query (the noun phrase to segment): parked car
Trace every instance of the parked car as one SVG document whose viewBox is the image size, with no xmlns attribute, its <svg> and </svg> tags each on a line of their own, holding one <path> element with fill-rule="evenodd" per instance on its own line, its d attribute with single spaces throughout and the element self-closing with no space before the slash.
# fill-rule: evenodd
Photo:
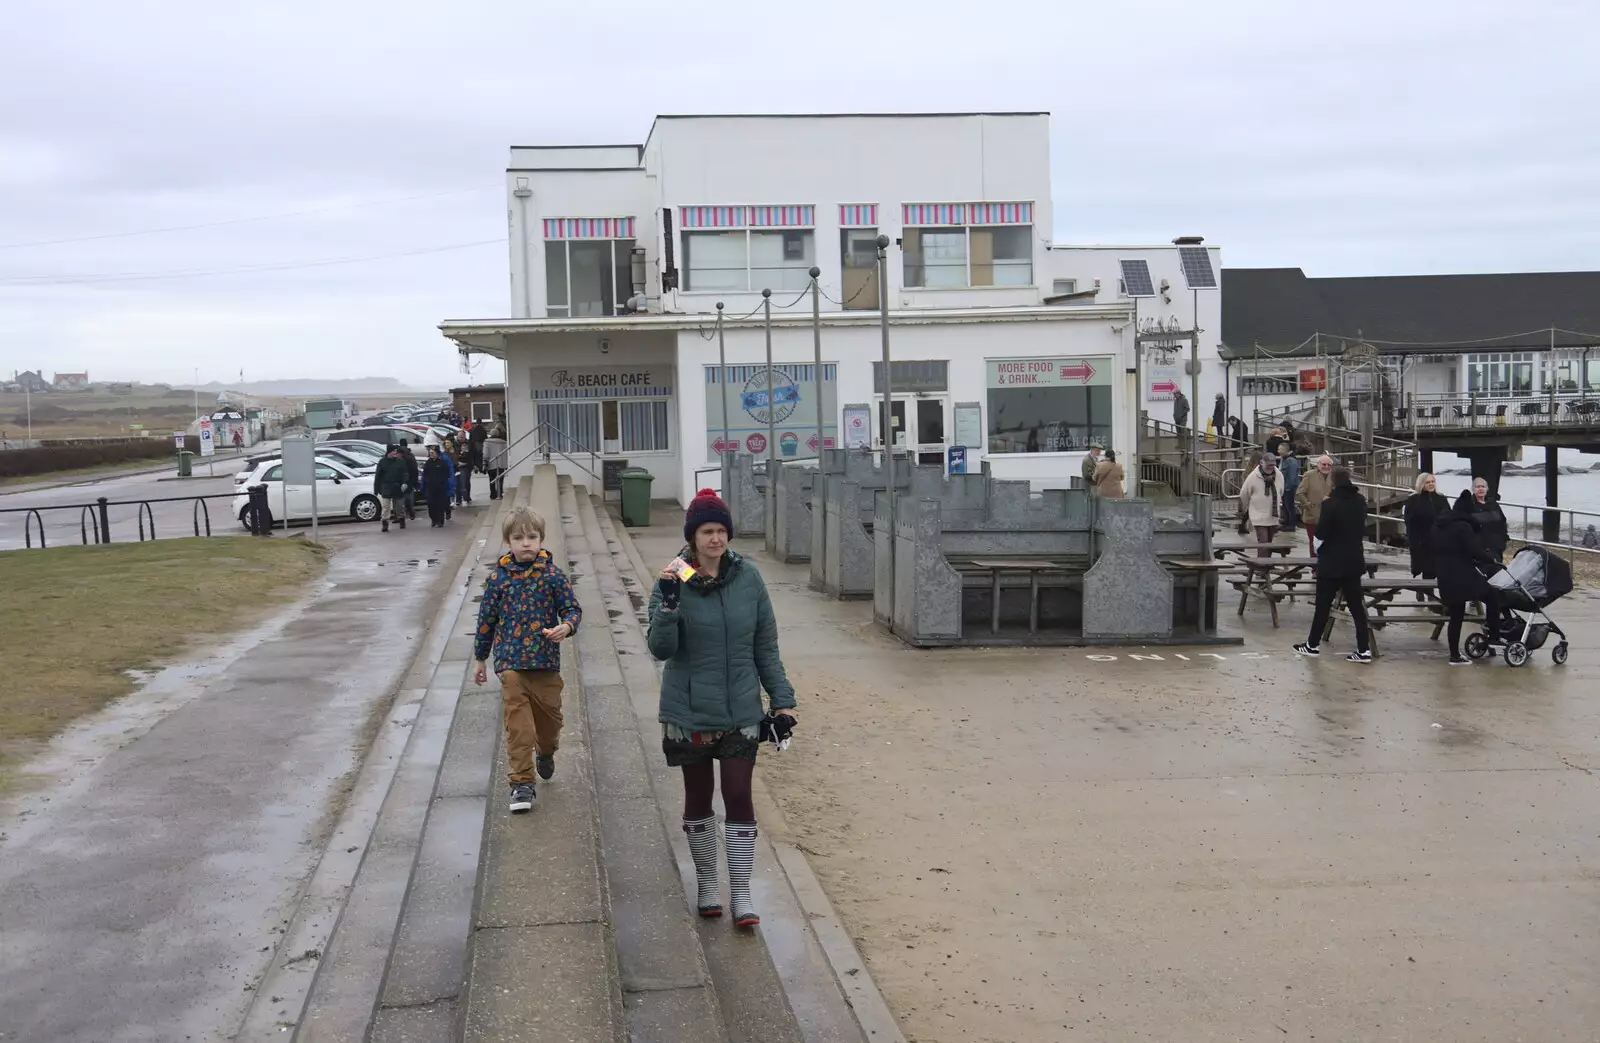
<svg viewBox="0 0 1600 1043">
<path fill-rule="evenodd" d="M 371 477 L 376 471 L 377 457 L 370 457 L 332 446 L 320 445 L 315 449 L 315 458 L 320 461 L 325 460 L 335 463 L 353 472 L 359 477 Z M 269 461 L 282 460 L 281 452 L 254 456 L 246 459 L 241 468 L 234 476 L 236 486 L 247 484 L 261 465 Z"/>
<path fill-rule="evenodd" d="M 323 447 L 335 449 L 362 460 L 366 465 L 375 466 L 377 461 L 386 454 L 386 447 L 375 442 L 356 440 L 345 441 L 335 439 L 322 443 L 319 450 Z"/>
<path fill-rule="evenodd" d="M 414 441 L 420 433 L 409 428 L 393 425 L 360 427 L 324 432 L 319 441 L 366 441 L 381 445 L 397 445 L 403 437 L 409 443 Z"/>
<path fill-rule="evenodd" d="M 318 517 L 324 519 L 349 517 L 365 522 L 377 520 L 381 514 L 381 505 L 374 492 L 371 473 L 363 474 L 325 459 L 317 459 L 316 464 L 316 504 Z M 248 486 L 267 485 L 269 524 L 284 521 L 285 510 L 289 521 L 310 521 L 312 514 L 312 491 L 310 486 L 284 486 L 282 458 L 274 457 L 257 465 L 242 482 L 237 482 L 231 510 L 246 529 L 252 528 Z"/>
</svg>

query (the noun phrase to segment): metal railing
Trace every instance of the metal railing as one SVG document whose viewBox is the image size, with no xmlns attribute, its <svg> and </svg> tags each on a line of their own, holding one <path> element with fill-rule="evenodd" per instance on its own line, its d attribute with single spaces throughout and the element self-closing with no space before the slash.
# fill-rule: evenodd
<svg viewBox="0 0 1600 1043">
<path fill-rule="evenodd" d="M 1582 547 L 1579 525 L 1594 525 L 1600 533 L 1600 513 L 1498 500 L 1498 504 L 1507 517 L 1508 535 L 1518 542 L 1566 551 L 1569 560 L 1575 560 L 1580 555 L 1600 555 L 1600 548 Z M 1392 505 L 1401 504 L 1414 493 L 1415 489 L 1355 479 L 1354 483 L 1368 499 L 1369 505 L 1381 499 Z M 1542 533 L 1543 517 L 1548 514 L 1564 516 L 1567 539 L 1560 539 L 1561 531 L 1559 525 L 1556 542 L 1528 536 L 1529 529 L 1536 527 L 1529 520 L 1536 513 L 1539 517 L 1538 527 Z M 1379 531 L 1380 539 L 1384 525 L 1393 526 L 1400 541 L 1404 542 L 1405 534 L 1403 513 L 1386 514 L 1374 511 L 1369 513 L 1369 519 Z M 1519 512 L 1522 524 L 1520 531 L 1513 526 L 1512 519 Z"/>
<path fill-rule="evenodd" d="M 540 438 L 532 449 L 505 468 L 508 473 L 527 460 L 535 456 L 542 456 L 545 462 L 552 462 L 552 457 L 558 456 L 593 478 L 597 488 L 603 492 L 603 468 L 600 452 L 585 447 L 574 437 L 550 422 L 540 422 L 506 447 L 505 453 L 508 460 L 512 447 L 537 434 Z M 588 456 L 593 467 L 587 466 L 564 448 L 569 446 L 577 448 L 579 452 Z M 551 435 L 556 436 L 557 442 L 552 441 Z"/>
<path fill-rule="evenodd" d="M 119 501 L 101 497 L 89 503 L 11 508 L 0 508 L 0 516 L 23 514 L 24 541 L 25 549 L 33 549 L 36 534 L 39 549 L 48 549 L 44 513 L 78 511 L 81 545 L 99 545 L 112 543 L 111 507 L 134 507 L 139 542 L 158 539 L 153 504 L 192 503 L 191 518 L 193 537 L 212 536 L 212 528 L 207 500 L 232 500 L 238 492 L 229 493 Z"/>
<path fill-rule="evenodd" d="M 1541 394 L 1528 393 L 1516 394 L 1475 393 L 1446 395 L 1408 396 L 1407 404 L 1395 408 L 1387 419 L 1397 428 L 1417 432 L 1441 430 L 1557 427 L 1565 429 L 1600 429 L 1600 399 L 1575 391 L 1552 391 Z"/>
</svg>

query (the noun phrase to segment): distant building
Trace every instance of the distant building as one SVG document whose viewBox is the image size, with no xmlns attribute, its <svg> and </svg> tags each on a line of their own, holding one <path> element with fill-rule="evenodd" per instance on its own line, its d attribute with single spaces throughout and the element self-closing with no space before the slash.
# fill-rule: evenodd
<svg viewBox="0 0 1600 1043">
<path fill-rule="evenodd" d="M 58 390 L 87 390 L 89 386 L 89 376 L 87 372 L 75 373 L 63 373 L 57 372 L 54 378 L 54 387 Z"/>
<path fill-rule="evenodd" d="M 470 387 L 452 388 L 449 392 L 452 403 L 451 408 L 465 418 L 471 419 L 475 424 L 481 421 L 503 420 L 505 416 L 505 384 L 486 384 Z"/>
<path fill-rule="evenodd" d="M 304 409 L 306 426 L 314 430 L 325 430 L 332 429 L 353 419 L 355 412 L 355 403 L 343 400 L 314 400 L 305 402 Z"/>
<path fill-rule="evenodd" d="M 42 373 L 38 371 L 24 371 L 14 375 L 14 382 L 20 390 L 36 393 L 45 393 L 52 390 L 52 385 L 42 377 Z"/>
</svg>

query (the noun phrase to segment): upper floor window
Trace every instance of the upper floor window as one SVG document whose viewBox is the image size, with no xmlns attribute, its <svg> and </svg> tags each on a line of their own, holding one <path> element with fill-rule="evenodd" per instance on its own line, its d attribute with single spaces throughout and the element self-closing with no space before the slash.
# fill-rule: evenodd
<svg viewBox="0 0 1600 1043">
<path fill-rule="evenodd" d="M 814 207 L 796 206 L 714 206 L 681 208 L 680 218 L 683 229 L 684 279 L 683 289 L 688 292 L 800 291 L 810 284 L 809 269 L 815 264 Z"/>
<path fill-rule="evenodd" d="M 908 204 L 903 207 L 904 228 L 902 246 L 905 285 L 909 288 L 941 288 L 995 286 L 1028 286 L 1033 284 L 1033 235 L 1031 203 Z"/>
<path fill-rule="evenodd" d="M 548 219 L 544 221 L 547 315 L 551 317 L 607 317 L 626 311 L 625 303 L 636 291 L 632 278 L 632 267 L 634 220 L 630 218 L 604 219 Z"/>
<path fill-rule="evenodd" d="M 846 204 L 840 206 L 841 273 L 842 307 L 847 310 L 876 310 L 880 305 L 877 272 L 878 209 L 876 204 Z"/>
</svg>

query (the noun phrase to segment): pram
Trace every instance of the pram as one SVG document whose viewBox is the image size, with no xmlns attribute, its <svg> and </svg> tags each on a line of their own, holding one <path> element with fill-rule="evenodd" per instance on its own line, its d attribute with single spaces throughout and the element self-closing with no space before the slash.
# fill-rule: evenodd
<svg viewBox="0 0 1600 1043">
<path fill-rule="evenodd" d="M 1507 567 L 1489 577 L 1488 582 L 1497 592 L 1503 611 L 1497 625 L 1467 636 L 1463 650 L 1471 659 L 1482 659 L 1498 651 L 1508 665 L 1515 667 L 1527 664 L 1531 652 L 1540 649 L 1552 634 L 1559 639 L 1552 649 L 1552 659 L 1556 665 L 1565 664 L 1569 655 L 1566 634 L 1542 610 L 1573 590 L 1570 564 L 1542 547 L 1527 546 L 1516 553 Z"/>
</svg>

